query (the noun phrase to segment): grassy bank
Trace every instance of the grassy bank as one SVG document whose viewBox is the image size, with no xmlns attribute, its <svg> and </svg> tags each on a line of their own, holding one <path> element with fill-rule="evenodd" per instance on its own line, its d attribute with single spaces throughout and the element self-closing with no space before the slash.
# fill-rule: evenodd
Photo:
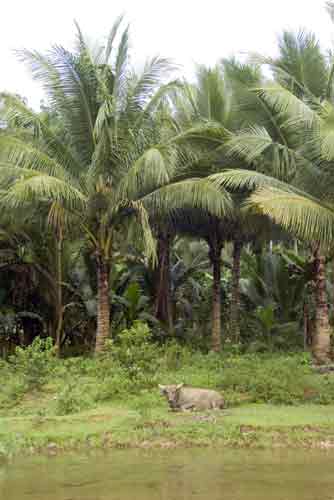
<svg viewBox="0 0 334 500">
<path fill-rule="evenodd" d="M 322 447 L 334 447 L 334 373 L 319 375 L 313 371 L 310 358 L 304 353 L 254 354 L 225 351 L 220 355 L 202 353 L 174 343 L 162 346 L 152 343 L 147 330 L 140 324 L 134 330 L 125 332 L 123 338 L 110 346 L 105 355 L 97 359 L 86 357 L 58 359 L 54 356 L 51 343 L 37 341 L 26 350 L 21 349 L 7 362 L 0 363 L 0 376 L 3 384 L 0 396 L 0 455 L 5 456 L 26 453 L 55 453 L 65 450 L 101 447 L 200 446 L 271 447 L 281 446 Z M 169 412 L 165 401 L 159 393 L 158 384 L 181 383 L 193 386 L 212 388 L 222 392 L 226 401 L 226 409 L 221 413 L 197 413 L 177 414 Z"/>
<path fill-rule="evenodd" d="M 228 409 L 220 413 L 197 413 L 177 414 L 168 412 L 164 405 L 148 410 L 138 409 L 138 402 L 132 401 L 125 405 L 103 405 L 91 410 L 71 415 L 49 417 L 37 415 L 22 417 L 1 417 L 0 422 L 0 449 L 3 456 L 19 454 L 45 453 L 54 454 L 69 450 L 83 450 L 91 448 L 150 447 L 209 446 L 251 447 L 320 447 L 325 448 L 334 447 L 334 406 L 311 405 L 295 407 L 285 407 L 269 405 L 247 405 Z"/>
</svg>

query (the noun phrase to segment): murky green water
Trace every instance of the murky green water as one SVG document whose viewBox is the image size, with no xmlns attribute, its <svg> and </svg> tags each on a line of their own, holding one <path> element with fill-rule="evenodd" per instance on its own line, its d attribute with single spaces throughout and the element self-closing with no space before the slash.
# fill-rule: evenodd
<svg viewBox="0 0 334 500">
<path fill-rule="evenodd" d="M 334 452 L 289 451 L 269 452 L 194 449 L 183 451 L 178 450 L 168 451 L 110 451 L 106 454 L 26 459 L 11 464 L 0 466 L 0 500 L 177 500 L 206 500 L 334 500 Z"/>
</svg>

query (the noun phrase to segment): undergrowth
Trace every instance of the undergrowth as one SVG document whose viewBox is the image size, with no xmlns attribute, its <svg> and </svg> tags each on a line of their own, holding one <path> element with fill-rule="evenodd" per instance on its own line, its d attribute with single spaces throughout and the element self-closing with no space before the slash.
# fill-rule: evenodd
<svg viewBox="0 0 334 500">
<path fill-rule="evenodd" d="M 236 406 L 244 403 L 270 403 L 276 405 L 296 405 L 310 402 L 324 405 L 334 403 L 334 375 L 317 375 L 312 371 L 310 358 L 306 353 L 276 354 L 240 354 L 230 350 L 218 355 L 213 353 L 205 354 L 180 345 L 173 341 L 163 346 L 155 344 L 152 340 L 150 331 L 146 324 L 136 322 L 132 328 L 123 332 L 116 341 L 110 342 L 104 355 L 98 358 L 82 357 L 63 359 L 56 358 L 50 340 L 36 339 L 30 347 L 25 349 L 19 348 L 9 360 L 0 364 L 0 373 L 3 385 L 0 397 L 0 411 L 2 416 L 24 414 L 65 415 L 82 411 L 110 401 L 130 400 L 139 413 L 148 414 L 152 408 L 165 404 L 158 394 L 157 385 L 182 382 L 192 386 L 212 388 L 222 392 L 229 406 Z"/>
</svg>

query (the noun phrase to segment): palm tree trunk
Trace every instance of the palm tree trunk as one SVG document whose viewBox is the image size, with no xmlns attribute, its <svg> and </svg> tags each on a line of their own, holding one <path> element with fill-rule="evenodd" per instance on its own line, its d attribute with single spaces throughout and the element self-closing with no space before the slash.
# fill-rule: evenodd
<svg viewBox="0 0 334 500">
<path fill-rule="evenodd" d="M 56 248 L 57 258 L 56 256 L 57 264 L 57 281 L 56 285 L 57 289 L 57 317 L 56 336 L 56 340 L 55 344 L 56 350 L 58 356 L 60 355 L 61 343 L 61 338 L 63 323 L 63 311 L 64 311 L 63 307 L 62 284 L 62 258 L 63 238 L 61 229 L 60 228 L 56 244 Z"/>
<path fill-rule="evenodd" d="M 304 351 L 307 351 L 308 343 L 308 339 L 309 331 L 308 329 L 309 325 L 308 310 L 308 306 L 305 301 L 303 305 L 303 343 Z"/>
<path fill-rule="evenodd" d="M 213 267 L 213 278 L 212 301 L 212 324 L 211 343 L 211 347 L 214 352 L 220 352 L 222 343 L 221 340 L 221 259 L 222 243 L 217 238 L 213 238 L 210 242 L 210 246 L 209 257 Z"/>
<path fill-rule="evenodd" d="M 110 315 L 109 292 L 109 266 L 105 259 L 101 256 L 97 256 L 97 287 L 98 291 L 97 318 L 97 328 L 95 348 L 95 354 L 101 353 L 105 350 L 106 342 L 110 335 Z"/>
<path fill-rule="evenodd" d="M 315 315 L 315 326 L 312 345 L 312 353 L 315 363 L 320 365 L 328 363 L 330 360 L 330 330 L 326 286 L 325 264 L 325 260 L 324 256 L 320 254 L 319 247 L 314 252 L 315 285 L 315 304 L 316 308 Z"/>
<path fill-rule="evenodd" d="M 170 252 L 171 236 L 167 233 L 161 232 L 158 237 L 158 244 L 157 248 L 158 260 L 156 275 L 156 286 L 154 310 L 155 316 L 158 320 L 166 326 L 170 332 L 173 330 L 173 313 L 171 299 L 171 289 L 170 266 Z"/>
<path fill-rule="evenodd" d="M 239 318 L 240 314 L 240 265 L 242 246 L 242 242 L 237 240 L 234 242 L 233 255 L 232 278 L 232 292 L 231 297 L 230 320 L 231 336 L 233 340 L 236 345 L 240 340 L 240 322 Z"/>
</svg>

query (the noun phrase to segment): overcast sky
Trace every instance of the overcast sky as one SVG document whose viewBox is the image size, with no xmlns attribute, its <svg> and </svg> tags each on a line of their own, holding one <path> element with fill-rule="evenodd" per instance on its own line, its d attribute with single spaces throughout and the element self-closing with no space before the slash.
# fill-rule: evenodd
<svg viewBox="0 0 334 500">
<path fill-rule="evenodd" d="M 124 13 L 131 26 L 132 61 L 137 64 L 149 57 L 157 54 L 169 57 L 183 66 L 183 73 L 187 76 L 191 75 L 194 62 L 212 65 L 220 58 L 240 53 L 256 51 L 269 55 L 275 55 L 277 35 L 285 28 L 296 29 L 302 27 L 314 31 L 319 37 L 324 48 L 333 46 L 334 28 L 324 8 L 325 0 L 209 0 L 202 2 L 187 0 L 79 0 L 1 0 L 0 53 L 0 89 L 18 93 L 26 97 L 32 106 L 37 107 L 43 95 L 41 89 L 33 82 L 23 66 L 16 60 L 13 50 L 22 47 L 41 50 L 46 50 L 55 43 L 71 48 L 74 36 L 74 18 L 78 21 L 84 33 L 102 40 L 115 19 L 120 13 Z"/>
</svg>

